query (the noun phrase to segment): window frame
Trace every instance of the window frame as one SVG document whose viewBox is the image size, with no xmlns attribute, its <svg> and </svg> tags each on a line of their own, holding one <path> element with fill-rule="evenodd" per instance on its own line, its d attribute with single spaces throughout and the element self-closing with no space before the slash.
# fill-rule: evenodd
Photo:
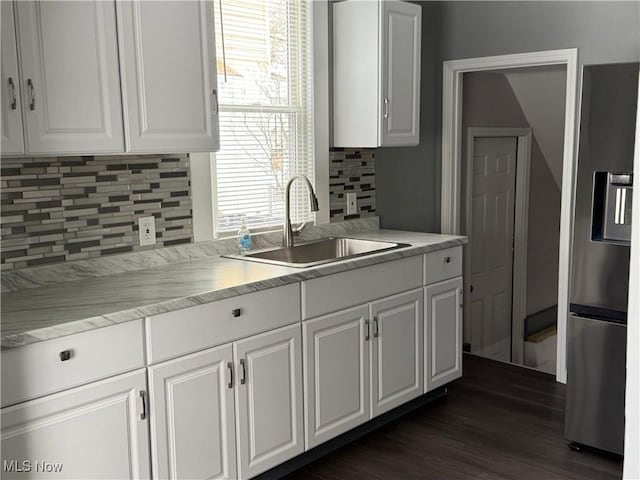
<svg viewBox="0 0 640 480">
<path fill-rule="evenodd" d="M 312 144 L 314 176 L 313 182 L 320 208 L 315 217 L 315 225 L 329 223 L 329 55 L 329 6 L 327 0 L 304 0 L 310 2 L 310 9 L 312 29 L 312 61 L 313 65 L 312 78 L 312 113 L 314 121 Z M 216 232 L 216 224 L 214 203 L 217 197 L 215 152 L 210 153 L 191 153 L 190 158 L 190 165 L 192 198 L 193 232 L 195 242 L 234 237 L 236 232 Z M 281 231 L 279 224 L 267 227 L 251 229 L 253 233 Z"/>
</svg>

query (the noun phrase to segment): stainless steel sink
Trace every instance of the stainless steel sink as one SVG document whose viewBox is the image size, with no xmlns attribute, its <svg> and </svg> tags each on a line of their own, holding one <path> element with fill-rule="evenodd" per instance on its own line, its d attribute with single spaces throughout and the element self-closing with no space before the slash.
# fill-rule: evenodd
<svg viewBox="0 0 640 480">
<path fill-rule="evenodd" d="M 409 244 L 346 238 L 327 238 L 297 245 L 291 247 L 285 247 L 255 251 L 244 255 L 222 255 L 224 257 L 285 266 L 303 268 L 336 261 L 410 246 Z"/>
</svg>

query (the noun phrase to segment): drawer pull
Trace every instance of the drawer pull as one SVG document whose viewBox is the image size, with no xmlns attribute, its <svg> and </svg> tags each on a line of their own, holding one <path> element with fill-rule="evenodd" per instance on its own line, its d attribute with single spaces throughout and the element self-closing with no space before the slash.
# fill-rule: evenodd
<svg viewBox="0 0 640 480">
<path fill-rule="evenodd" d="M 233 309 L 232 312 L 233 317 L 237 317 L 241 316 L 242 312 L 243 311 L 239 308 L 235 308 L 237 309 Z"/>
<path fill-rule="evenodd" d="M 230 379 L 227 386 L 228 386 L 229 390 L 233 388 L 234 379 L 233 374 L 233 364 L 232 362 L 228 362 L 227 365 L 229 372 Z"/>
<path fill-rule="evenodd" d="M 444 263 L 449 263 L 451 262 L 451 258 L 452 257 L 448 256 L 444 258 Z"/>
<path fill-rule="evenodd" d="M 243 386 L 246 382 L 246 363 L 244 359 L 242 359 L 241 358 L 240 363 L 242 373 L 241 375 L 240 382 Z"/>
<path fill-rule="evenodd" d="M 59 353 L 59 357 L 62 362 L 63 360 L 63 362 L 68 360 L 71 359 L 73 353 L 72 350 L 64 350 Z"/>
</svg>

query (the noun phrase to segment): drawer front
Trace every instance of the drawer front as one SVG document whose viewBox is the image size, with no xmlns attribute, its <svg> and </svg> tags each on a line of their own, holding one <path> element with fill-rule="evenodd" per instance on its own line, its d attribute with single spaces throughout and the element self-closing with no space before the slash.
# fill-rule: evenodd
<svg viewBox="0 0 640 480">
<path fill-rule="evenodd" d="M 425 269 L 424 273 L 425 285 L 427 285 L 435 283 L 462 275 L 462 253 L 463 255 L 462 245 L 457 247 L 449 248 L 434 252 L 428 253 L 424 255 L 424 265 Z"/>
<path fill-rule="evenodd" d="M 300 290 L 299 283 L 288 285 L 226 299 L 210 303 L 150 317 L 146 319 L 148 363 L 155 363 L 280 327 L 300 321 Z"/>
<path fill-rule="evenodd" d="M 333 312 L 422 286 L 422 260 L 420 255 L 406 258 L 305 281 L 302 285 L 303 303 L 303 319 L 307 319 Z"/>
<path fill-rule="evenodd" d="M 2 407 L 108 377 L 144 366 L 144 341 L 142 320 L 137 320 L 107 327 L 2 351 L 2 395 Z"/>
</svg>

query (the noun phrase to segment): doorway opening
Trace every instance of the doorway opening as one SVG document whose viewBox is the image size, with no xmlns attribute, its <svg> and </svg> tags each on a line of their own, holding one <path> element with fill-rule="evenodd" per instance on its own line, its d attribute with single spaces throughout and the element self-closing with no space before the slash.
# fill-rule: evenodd
<svg viewBox="0 0 640 480">
<path fill-rule="evenodd" d="M 554 374 L 556 369 L 558 268 L 564 128 L 566 69 L 564 65 L 547 66 L 465 73 L 463 79 L 462 129 L 468 133 L 463 141 L 462 177 L 467 181 L 462 190 L 461 214 L 463 232 L 470 238 L 465 255 L 465 273 L 468 301 L 465 306 L 465 340 L 471 353 L 501 361 L 514 363 Z"/>
<path fill-rule="evenodd" d="M 466 267 L 465 337 L 466 347 L 473 352 L 524 365 L 531 355 L 525 339 L 540 343 L 532 353 L 538 355 L 541 346 L 547 352 L 530 365 L 555 374 L 558 381 L 566 383 L 566 319 L 568 307 L 569 252 L 573 199 L 577 71 L 577 53 L 574 49 L 449 61 L 444 62 L 443 111 L 442 231 L 446 233 L 467 233 L 471 239 L 464 256 L 471 261 Z M 483 160 L 476 160 L 476 187 L 491 187 L 483 193 L 485 202 L 491 202 L 492 211 L 480 201 L 473 202 L 474 167 L 467 169 L 476 142 L 484 150 Z M 501 230 L 502 237 L 474 243 L 473 222 L 467 226 L 467 212 L 472 218 L 484 210 L 480 230 Z M 525 131 L 508 131 L 507 129 L 530 129 L 528 193 L 522 186 L 527 184 L 523 148 L 527 141 Z M 488 334 L 476 333 L 482 323 L 471 325 L 474 308 L 494 330 Z M 502 270 L 505 275 L 501 286 L 486 279 Z M 492 165 L 496 178 L 482 179 L 480 174 Z M 472 96 L 474 87 L 467 84 L 474 81 L 485 86 Z M 474 116 L 471 110 L 474 106 L 488 118 Z M 504 131 L 479 131 L 478 128 L 498 128 Z M 476 248 L 475 265 L 472 249 Z M 479 266 L 478 257 L 486 263 Z M 500 171 L 506 178 L 499 179 Z M 482 279 L 483 288 L 477 289 Z M 548 275 L 553 269 L 553 279 Z"/>
</svg>

